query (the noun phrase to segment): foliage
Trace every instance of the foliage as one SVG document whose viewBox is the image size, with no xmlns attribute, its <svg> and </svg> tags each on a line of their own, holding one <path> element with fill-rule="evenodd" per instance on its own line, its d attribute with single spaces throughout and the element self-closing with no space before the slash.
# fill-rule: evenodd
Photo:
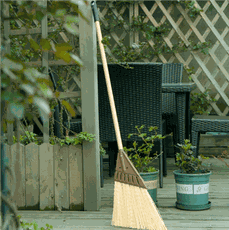
<svg viewBox="0 0 229 230">
<path fill-rule="evenodd" d="M 144 16 L 132 17 L 132 22 L 130 23 L 124 20 L 113 13 L 108 12 L 106 17 L 107 25 L 101 24 L 101 28 L 104 35 L 102 41 L 107 52 L 108 56 L 108 61 L 124 66 L 126 68 L 131 68 L 126 62 L 138 62 L 147 59 L 151 59 L 155 56 L 159 57 L 162 54 L 174 54 L 179 52 L 194 51 L 199 51 L 205 55 L 209 53 L 209 48 L 213 46 L 211 41 L 194 43 L 196 42 L 189 40 L 187 45 L 183 40 L 179 41 L 171 47 L 163 40 L 171 29 L 166 22 L 156 27 L 152 26 L 148 22 L 144 22 Z M 112 48 L 110 41 L 111 41 L 111 34 L 117 29 L 121 29 L 128 33 L 136 31 L 143 33 L 145 41 L 141 40 L 138 44 L 135 43 L 130 46 L 124 44 L 125 42 L 124 38 L 119 40 L 118 46 Z M 209 96 L 205 93 L 201 94 L 192 94 L 191 101 L 191 109 L 194 114 L 204 114 L 210 105 L 210 102 L 216 101 L 215 99 L 209 100 L 205 98 Z M 189 16 L 193 18 L 197 17 L 203 10 L 196 7 L 194 1 L 181 1 L 172 1 L 171 4 L 184 4 L 184 7 L 188 9 Z M 107 8 L 115 8 L 119 12 L 122 7 L 128 7 L 135 2 L 132 1 L 117 1 L 113 4 L 107 3 Z M 191 81 L 194 67 L 190 68 L 184 67 Z M 100 52 L 98 52 L 98 60 L 100 60 Z M 134 3 L 140 3 L 138 1 Z"/>
<path fill-rule="evenodd" d="M 211 156 L 214 157 L 214 158 L 219 160 L 223 162 L 224 162 L 227 167 L 229 168 L 229 165 L 222 159 L 225 158 L 229 159 L 229 155 L 226 150 L 224 151 L 223 151 L 222 155 L 217 157 L 217 158 L 213 155 Z M 229 146 L 228 147 L 229 149 Z"/>
<path fill-rule="evenodd" d="M 57 42 L 53 43 L 50 37 L 40 39 L 40 45 L 31 37 L 25 36 L 19 38 L 18 36 L 13 37 L 11 36 L 12 53 L 8 55 L 7 50 L 8 38 L 4 36 L 1 49 L 2 53 L 1 72 L 2 79 L 1 84 L 2 90 L 1 95 L 2 101 L 6 102 L 6 107 L 9 107 L 15 118 L 20 119 L 23 117 L 26 105 L 32 104 L 38 108 L 40 115 L 47 114 L 51 115 L 48 101 L 59 96 L 56 92 L 54 95 L 50 87 L 52 83 L 44 72 L 46 70 L 39 68 L 32 68 L 29 64 L 25 63 L 33 58 L 41 58 L 41 55 L 45 52 L 53 53 L 56 59 L 62 59 L 66 62 L 75 61 L 77 65 L 82 66 L 82 61 L 73 52 L 73 48 L 70 44 L 66 43 L 57 44 Z M 2 22 L 7 19 L 10 20 L 10 25 L 12 29 L 15 29 L 15 21 L 20 22 L 21 25 L 27 29 L 32 28 L 33 21 L 36 20 L 40 26 L 42 20 L 46 15 L 50 15 L 58 22 L 62 22 L 62 27 L 68 32 L 76 36 L 77 28 L 75 24 L 79 21 L 77 15 L 81 15 L 88 23 L 89 21 L 78 8 L 78 3 L 88 5 L 88 1 L 71 1 L 59 2 L 53 1 L 51 6 L 48 5 L 47 9 L 43 6 L 43 2 L 27 1 L 7 1 L 10 5 L 10 16 L 4 16 Z M 73 110 L 69 103 L 63 100 L 61 101 L 63 104 L 73 117 L 74 115 Z M 2 30 L 6 29 L 6 24 L 1 23 L 1 28 Z M 30 49 L 26 48 L 26 44 L 30 44 Z M 12 122 L 12 120 L 7 120 L 7 122 Z M 4 129 L 6 129 L 6 125 L 4 123 Z"/>
<path fill-rule="evenodd" d="M 211 107 L 211 102 L 216 102 L 217 100 L 209 95 L 209 89 L 208 89 L 203 93 L 191 93 L 191 102 L 190 109 L 193 113 L 194 114 L 209 114 L 211 113 L 207 111 L 209 107 L 210 105 Z"/>
<path fill-rule="evenodd" d="M 193 151 L 189 149 L 193 148 L 193 147 L 189 140 L 185 140 L 185 145 L 178 144 L 177 148 L 178 147 L 182 150 L 181 153 L 176 153 L 176 155 L 177 163 L 174 164 L 180 169 L 182 173 L 191 174 L 195 174 L 206 173 L 211 172 L 207 169 L 204 169 L 202 164 L 202 160 L 205 159 L 209 159 L 208 157 L 204 157 L 203 155 L 198 156 L 198 158 L 195 158 L 193 155 Z"/>
<path fill-rule="evenodd" d="M 195 5 L 195 1 L 186 1 L 179 0 L 175 1 L 171 1 L 173 2 L 171 3 L 175 5 L 179 3 L 181 4 L 184 3 L 185 6 L 188 10 L 189 8 L 189 16 L 192 18 L 194 18 L 198 16 L 199 14 L 200 16 L 200 12 L 203 12 L 203 10 L 196 7 Z"/>
<path fill-rule="evenodd" d="M 139 172 L 153 172 L 157 171 L 154 167 L 150 166 L 149 165 L 162 154 L 162 151 L 159 155 L 157 152 L 153 155 L 157 155 L 154 158 L 149 156 L 151 155 L 150 154 L 154 145 L 154 141 L 157 139 L 162 139 L 166 138 L 166 136 L 162 137 L 162 135 L 157 135 L 156 129 L 157 131 L 158 127 L 149 127 L 149 131 L 155 131 L 156 136 L 155 134 L 149 137 L 145 137 L 148 135 L 145 133 L 141 133 L 141 130 L 146 126 L 142 125 L 141 127 L 135 126 L 136 130 L 137 128 L 138 133 L 129 134 L 128 137 L 129 138 L 135 135 L 141 138 L 142 138 L 143 142 L 144 142 L 141 146 L 137 147 L 138 143 L 134 140 L 133 147 L 135 148 L 128 148 L 124 147 L 124 152 L 129 153 L 128 156 L 131 161 Z M 144 153 L 145 157 L 140 156 Z"/>
<path fill-rule="evenodd" d="M 83 141 L 93 142 L 95 139 L 95 135 L 87 133 L 88 132 L 82 132 L 78 134 L 73 138 L 69 138 L 69 136 L 66 136 L 65 139 L 61 139 L 54 136 L 52 137 L 50 137 L 49 142 L 51 145 L 60 144 L 60 146 L 67 145 L 78 145 L 83 143 Z M 40 145 L 43 143 L 43 140 L 38 140 L 36 136 L 38 135 L 32 132 L 25 131 L 26 136 L 25 134 L 24 136 L 20 135 L 20 139 L 19 142 L 24 145 L 27 145 L 34 142 L 35 144 Z M 106 153 L 106 152 L 101 143 L 100 144 L 100 153 L 103 157 Z M 17 143 L 17 139 L 14 135 L 13 138 L 13 144 Z"/>
<path fill-rule="evenodd" d="M 53 229 L 53 226 L 48 224 L 46 224 L 46 227 L 48 228 L 40 227 L 42 228 L 38 228 L 38 224 L 34 221 L 31 223 L 26 223 L 26 222 L 21 220 L 21 216 L 19 215 L 18 214 L 18 218 L 20 221 L 20 226 L 23 227 L 23 230 L 29 230 L 32 228 L 28 226 L 32 226 L 33 228 L 33 230 L 49 230 Z"/>
<path fill-rule="evenodd" d="M 128 62 L 144 61 L 146 59 L 151 59 L 155 56 L 159 57 L 161 53 L 162 54 L 168 53 L 173 54 L 178 52 L 191 51 L 200 51 L 205 54 L 208 54 L 208 50 L 212 45 L 212 41 L 206 42 L 198 42 L 197 45 L 194 41 L 190 40 L 188 45 L 183 41 L 178 41 L 178 43 L 173 45 L 172 47 L 167 45 L 164 39 L 168 34 L 171 29 L 166 22 L 156 27 L 150 25 L 146 22 L 144 22 L 144 17 L 140 16 L 136 17 L 132 17 L 132 22 L 130 23 L 124 20 L 123 18 L 116 15 L 111 11 L 107 13 L 107 17 L 103 19 L 107 22 L 101 25 L 101 29 L 103 33 L 103 43 L 108 55 L 108 61 L 130 68 L 127 63 Z M 121 29 L 128 33 L 136 31 L 142 32 L 145 40 L 144 42 L 142 41 L 137 44 L 132 44 L 132 46 L 124 45 L 124 39 L 119 40 L 118 46 L 112 48 L 110 43 L 111 35 L 114 31 L 115 30 Z M 185 8 L 189 9 L 190 17 L 192 18 L 198 16 L 202 10 L 195 7 L 195 1 L 180 1 L 174 2 L 174 1 L 170 4 L 185 4 Z M 119 12 L 122 7 L 128 7 L 135 2 L 132 1 L 116 1 L 113 3 L 107 2 L 105 6 L 109 9 L 115 9 Z M 101 62 L 100 56 L 98 51 L 98 58 Z M 98 7 L 101 6 L 98 1 Z"/>
<path fill-rule="evenodd" d="M 53 98 L 58 100 L 59 94 L 51 90 L 52 84 L 47 73 L 48 70 L 43 68 L 32 68 L 28 62 L 33 58 L 41 58 L 41 55 L 48 52 L 54 55 L 56 59 L 61 59 L 68 63 L 73 60 L 77 65 L 82 66 L 82 62 L 77 55 L 74 54 L 74 49 L 67 43 L 57 44 L 51 37 L 45 38 L 40 38 L 39 45 L 31 36 L 28 40 L 29 29 L 34 27 L 31 25 L 36 21 L 39 27 L 43 18 L 47 15 L 51 16 L 57 21 L 62 22 L 61 27 L 73 35 L 77 35 L 77 29 L 76 24 L 78 20 L 78 15 L 88 22 L 89 21 L 78 8 L 78 4 L 85 5 L 90 5 L 87 1 L 52 1 L 52 7 L 44 7 L 44 1 L 23 1 L 19 0 L 13 1 L 8 1 L 0 2 L 2 10 L 9 2 L 10 6 L 10 16 L 1 14 L 1 33 L 6 32 L 2 37 L 1 44 L 1 61 L 0 65 L 1 71 L 1 110 L 5 117 L 2 118 L 8 123 L 13 123 L 14 119 L 19 119 L 23 118 L 25 111 L 25 107 L 29 105 L 33 105 L 38 109 L 40 116 L 51 115 L 49 101 Z M 15 29 L 15 21 L 19 22 L 19 27 L 25 27 L 27 36 L 15 37 L 7 36 L 8 28 Z M 19 228 L 19 222 L 16 216 L 17 211 L 11 202 L 7 202 L 9 198 L 5 197 L 2 193 L 2 199 L 7 205 L 13 214 L 17 229 Z M 68 101 L 62 100 L 61 102 L 66 109 L 74 116 L 74 112 Z M 13 115 L 13 119 L 6 118 L 6 111 L 8 108 Z M 79 140 L 90 139 L 90 136 L 79 136 Z M 26 143 L 30 138 L 35 139 L 34 135 L 26 136 Z M 3 130 L 5 133 L 7 123 L 3 122 Z M 3 221 L 3 229 L 7 225 L 7 221 Z M 38 229 L 37 223 L 33 223 L 34 229 Z M 74 12 L 69 14 L 69 8 Z M 30 49 L 25 45 L 30 44 Z M 47 229 L 50 229 L 47 224 Z"/>
</svg>

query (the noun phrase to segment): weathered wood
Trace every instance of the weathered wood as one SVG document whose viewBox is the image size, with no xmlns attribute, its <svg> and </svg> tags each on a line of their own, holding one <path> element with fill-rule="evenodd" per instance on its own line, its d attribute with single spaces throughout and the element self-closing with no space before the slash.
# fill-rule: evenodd
<svg viewBox="0 0 229 230">
<path fill-rule="evenodd" d="M 83 187 L 84 189 L 83 172 L 83 166 L 82 147 L 81 145 L 75 146 L 63 146 L 46 144 L 38 145 L 31 143 L 25 146 L 19 143 L 12 145 L 6 145 L 6 153 L 9 160 L 9 165 L 12 170 L 12 172 L 16 177 L 16 184 L 9 174 L 9 186 L 12 193 L 13 199 L 19 209 L 35 210 L 42 209 L 54 210 L 54 201 L 56 208 L 64 210 L 84 210 Z"/>
<path fill-rule="evenodd" d="M 40 156 L 39 155 L 40 163 L 40 210 L 49 209 L 54 209 L 54 165 L 53 158 L 54 160 L 53 153 L 53 146 L 48 143 L 43 143 L 40 147 L 40 152 L 39 150 Z"/>
<path fill-rule="evenodd" d="M 17 143 L 11 146 L 11 167 L 14 171 L 16 179 L 16 189 L 13 198 L 15 201 L 18 207 L 24 207 L 25 205 L 25 160 L 24 149 L 24 145 L 20 144 L 21 143 Z"/>
<path fill-rule="evenodd" d="M 44 143 L 49 143 L 49 115 L 44 113 L 43 114 L 43 131 Z M 42 34 L 42 38 L 46 39 L 48 36 L 48 26 L 47 13 L 43 18 L 41 22 Z M 48 59 L 49 59 L 48 55 L 48 51 L 43 51 L 42 54 L 42 67 L 45 67 L 45 74 L 48 75 L 48 70 L 49 66 Z M 46 9 L 47 11 L 47 1 L 43 1 L 43 5 Z"/>
<path fill-rule="evenodd" d="M 168 172 L 168 176 L 164 178 L 164 186 L 162 189 L 158 189 L 158 209 L 168 230 L 173 229 L 198 229 L 205 230 L 212 229 L 223 230 L 228 229 L 229 223 L 229 209 L 228 211 L 229 199 L 229 186 L 227 182 L 227 176 L 229 172 L 229 169 L 223 173 L 223 176 L 218 176 L 216 172 L 221 173 L 221 168 L 219 163 L 212 158 L 210 162 L 215 164 L 214 172 L 210 179 L 210 190 L 209 199 L 212 203 L 212 207 L 208 210 L 200 211 L 188 211 L 180 210 L 175 208 L 176 197 L 175 190 L 175 181 L 172 173 L 176 168 L 174 165 L 174 159 L 167 159 L 167 164 L 170 169 Z M 51 223 L 54 227 L 54 229 L 68 229 L 72 228 L 83 229 L 127 229 L 125 228 L 120 228 L 111 226 L 111 222 L 113 209 L 114 179 L 109 177 L 108 172 L 108 164 L 104 164 L 105 169 L 104 173 L 105 177 L 105 183 L 103 188 L 101 188 L 102 204 L 100 211 L 72 212 L 67 211 L 61 213 L 52 211 L 46 212 L 38 212 L 20 211 L 19 214 L 22 215 L 22 219 L 32 222 L 34 220 L 41 226 L 45 226 L 45 223 Z M 225 188 L 227 188 L 222 192 L 218 192 Z M 155 161 L 155 165 L 159 164 Z"/>
<path fill-rule="evenodd" d="M 63 60 L 49 60 L 48 62 L 49 66 L 53 66 L 64 65 L 62 66 L 69 65 L 77 65 L 75 61 L 71 61 L 68 63 L 67 63 Z M 33 66 L 40 66 L 42 63 L 42 61 L 31 61 L 27 63 L 30 65 Z"/>
<path fill-rule="evenodd" d="M 79 91 L 75 91 L 73 92 L 60 92 L 59 98 L 61 99 L 70 98 L 80 98 L 81 96 L 81 92 Z"/>
<path fill-rule="evenodd" d="M 89 23 L 80 17 L 79 27 L 80 35 L 80 56 L 83 62 L 84 67 L 81 67 L 81 90 L 82 112 L 82 131 L 90 133 L 95 134 L 96 140 L 91 143 L 87 142 L 83 142 L 83 151 L 84 193 L 84 210 L 99 210 L 101 204 L 100 189 L 100 171 L 99 134 L 98 100 L 98 96 L 97 69 L 97 57 L 96 34 L 95 26 L 91 8 L 89 3 L 88 7 L 81 5 L 80 4 L 79 8 L 89 20 Z"/>
<path fill-rule="evenodd" d="M 25 163 L 26 167 L 25 169 L 26 173 L 26 177 L 25 196 L 25 204 L 26 208 L 31 209 L 38 209 L 39 207 L 39 163 L 40 165 L 39 158 L 39 146 L 34 143 L 31 143 L 23 148 L 25 148 Z"/>
<path fill-rule="evenodd" d="M 83 172 L 83 161 L 82 150 L 82 146 L 69 146 L 69 183 L 70 203 L 70 210 L 75 211 L 82 211 L 84 208 L 84 196 L 83 198 L 84 191 Z"/>
<path fill-rule="evenodd" d="M 7 121 L 7 134 L 8 144 L 11 144 L 9 145 L 13 144 L 13 123 L 8 123 Z M 8 104 L 7 113 L 7 118 L 5 118 L 11 122 L 14 120 L 14 117 L 12 113 L 10 111 L 9 106 Z"/>
<path fill-rule="evenodd" d="M 206 135 L 202 134 L 200 136 L 200 146 L 198 147 L 209 147 L 220 146 L 225 147 L 229 146 L 229 135 L 215 135 L 207 134 L 209 135 L 205 134 Z"/>
<path fill-rule="evenodd" d="M 55 169 L 55 205 L 61 209 L 65 210 L 69 210 L 69 185 L 68 180 L 69 182 L 68 175 L 68 167 L 69 151 L 68 146 L 59 146 L 55 145 L 54 157 Z"/>
</svg>

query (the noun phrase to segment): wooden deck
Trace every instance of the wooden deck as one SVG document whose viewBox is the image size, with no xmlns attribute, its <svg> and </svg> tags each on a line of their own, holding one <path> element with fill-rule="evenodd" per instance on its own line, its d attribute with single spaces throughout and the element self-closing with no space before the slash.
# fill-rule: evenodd
<svg viewBox="0 0 229 230">
<path fill-rule="evenodd" d="M 210 190 L 209 199 L 212 203 L 212 207 L 208 210 L 202 211 L 188 211 L 180 210 L 175 208 L 176 194 L 174 177 L 172 172 L 176 169 L 174 165 L 174 159 L 168 158 L 168 176 L 164 180 L 164 187 L 158 189 L 158 195 L 159 211 L 168 230 L 180 229 L 211 230 L 209 229 L 220 230 L 229 230 L 229 185 L 228 181 L 229 177 L 229 169 L 221 162 L 211 158 L 207 163 L 214 163 L 211 167 L 212 173 L 210 180 Z M 114 185 L 113 178 L 108 177 L 108 164 L 105 164 L 104 169 L 104 173 L 105 183 L 102 189 L 102 206 L 100 211 L 95 212 L 88 211 L 82 212 L 64 211 L 61 213 L 57 211 L 18 211 L 24 221 L 31 222 L 36 221 L 39 227 L 45 227 L 46 223 L 53 225 L 54 229 L 76 230 L 87 229 L 128 229 L 111 226 Z M 157 161 L 155 165 L 158 166 Z"/>
</svg>

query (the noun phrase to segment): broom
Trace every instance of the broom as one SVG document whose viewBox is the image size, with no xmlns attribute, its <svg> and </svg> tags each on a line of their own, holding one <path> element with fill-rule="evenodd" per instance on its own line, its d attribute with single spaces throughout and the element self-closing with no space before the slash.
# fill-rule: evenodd
<svg viewBox="0 0 229 230">
<path fill-rule="evenodd" d="M 167 230 L 167 229 L 157 209 L 157 208 L 147 190 L 147 188 L 143 180 L 132 163 L 123 149 L 119 126 L 114 101 L 111 85 L 107 63 L 104 48 L 102 42 L 102 36 L 100 27 L 97 7 L 95 1 L 92 1 L 91 4 L 92 9 L 97 32 L 98 39 L 106 82 L 112 115 L 119 152 L 118 153 L 116 169 L 114 178 L 115 182 L 114 189 L 114 205 L 113 212 L 112 225 L 116 226 L 134 228 L 138 229 L 159 230 Z"/>
</svg>

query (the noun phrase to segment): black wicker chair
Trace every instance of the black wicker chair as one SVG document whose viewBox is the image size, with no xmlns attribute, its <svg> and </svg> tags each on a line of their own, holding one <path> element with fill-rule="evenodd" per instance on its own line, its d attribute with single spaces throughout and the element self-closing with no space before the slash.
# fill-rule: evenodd
<svg viewBox="0 0 229 230">
<path fill-rule="evenodd" d="M 128 138 L 128 134 L 136 132 L 135 125 L 140 126 L 144 124 L 146 127 L 153 126 L 158 126 L 157 134 L 165 135 L 165 126 L 163 126 L 162 117 L 162 76 L 164 64 L 160 63 L 129 63 L 129 67 L 134 67 L 134 69 L 126 69 L 119 65 L 115 64 L 109 64 L 108 66 L 112 87 L 117 113 L 122 139 L 123 142 L 138 141 L 142 141 L 136 137 Z M 117 158 L 117 154 L 118 150 L 111 112 L 102 64 L 98 64 L 98 83 L 99 105 L 99 116 L 100 138 L 100 142 L 108 142 L 108 152 L 110 159 L 110 167 L 115 167 L 115 163 Z M 163 187 L 162 169 L 165 162 L 166 158 L 159 157 L 160 183 L 160 187 Z M 82 127 L 81 123 L 70 123 L 70 129 L 76 132 L 77 129 L 79 132 Z M 158 146 L 160 153 L 163 147 L 162 140 L 155 142 L 155 146 Z M 153 134 L 148 131 L 147 130 L 148 135 Z"/>
<path fill-rule="evenodd" d="M 174 153 L 176 152 L 176 144 L 178 143 L 179 135 L 176 128 L 178 125 L 178 118 L 176 110 L 178 105 L 176 105 L 175 94 L 176 93 L 162 93 L 162 116 L 166 121 L 166 133 L 173 132 L 173 137 Z M 163 72 L 162 83 L 182 83 L 183 64 L 181 63 L 167 63 L 165 64 L 164 65 Z M 180 132 L 185 132 L 185 130 L 180 130 Z M 176 158 L 175 153 L 174 156 L 176 162 Z M 182 105 L 184 104 L 183 102 Z"/>
<path fill-rule="evenodd" d="M 194 116 L 191 121 L 191 142 L 194 148 L 193 147 L 193 151 L 195 155 L 195 157 L 198 157 L 199 153 L 199 147 L 200 133 L 205 134 L 203 133 L 210 132 L 228 132 L 229 130 L 229 116 L 224 116 L 206 115 L 194 115 Z"/>
</svg>

